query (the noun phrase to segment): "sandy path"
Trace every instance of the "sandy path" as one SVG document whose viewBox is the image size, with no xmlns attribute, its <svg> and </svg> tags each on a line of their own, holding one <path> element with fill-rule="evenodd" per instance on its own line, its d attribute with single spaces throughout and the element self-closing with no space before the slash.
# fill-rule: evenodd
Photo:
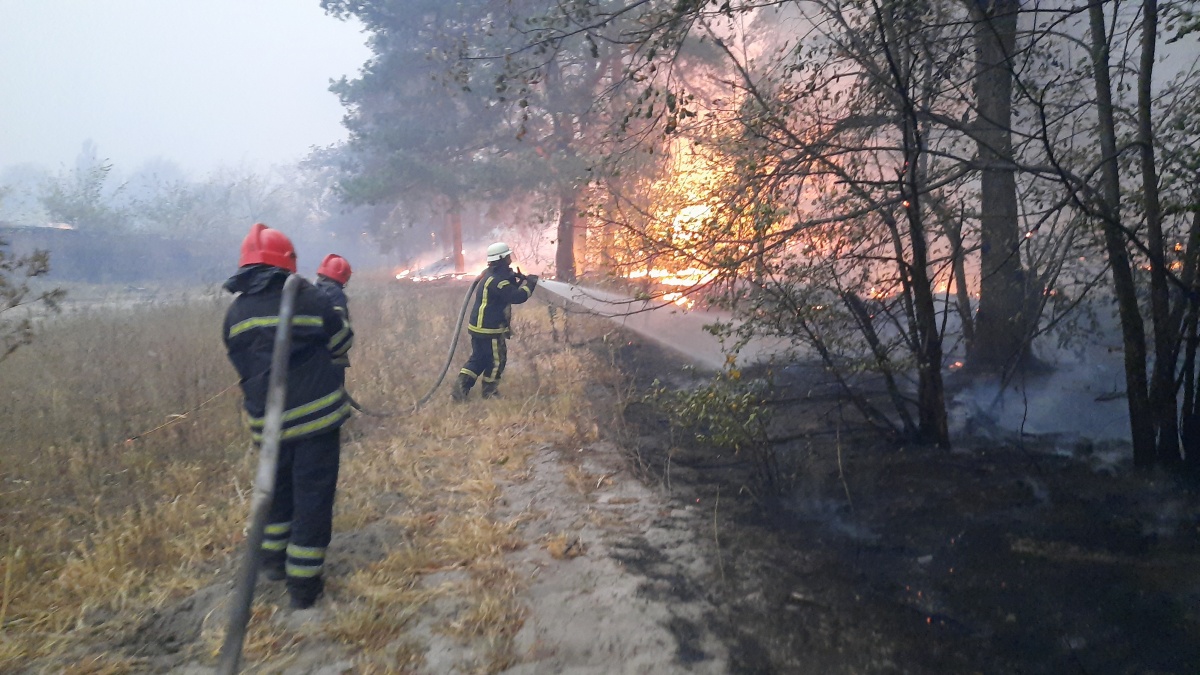
<svg viewBox="0 0 1200 675">
<path fill-rule="evenodd" d="M 556 559 L 542 546 L 532 546 L 513 555 L 519 568 L 530 576 L 527 600 L 530 615 L 516 639 L 521 664 L 504 672 L 522 675 L 558 673 L 727 673 L 727 649 L 710 628 L 713 609 L 695 580 L 710 578 L 713 572 L 695 535 L 699 515 L 694 508 L 669 508 L 664 499 L 632 477 L 615 445 L 602 441 L 571 453 L 544 448 L 533 463 L 531 480 L 505 488 L 506 499 L 514 514 L 523 510 L 536 517 L 524 526 L 526 541 L 543 541 L 563 532 L 578 539 L 583 555 Z M 586 497 L 567 483 L 564 467 L 577 466 L 593 491 Z"/>
<path fill-rule="evenodd" d="M 691 505 L 679 506 L 634 478 L 619 448 L 605 440 L 578 449 L 538 448 L 524 479 L 504 484 L 498 519 L 521 517 L 519 533 L 527 545 L 509 554 L 509 563 L 526 581 L 519 600 L 526 610 L 525 621 L 514 640 L 515 664 L 504 672 L 513 675 L 675 673 L 728 673 L 729 649 L 713 628 L 721 625 L 703 580 L 715 578 L 709 544 L 698 537 L 710 517 Z M 353 651 L 323 636 L 342 577 L 382 556 L 387 542 L 398 536 L 385 519 L 362 530 L 334 534 L 329 595 L 311 611 L 278 610 L 270 622 L 304 638 L 273 663 L 247 670 L 288 675 L 343 675 L 357 672 Z M 159 644 L 194 641 L 201 631 L 222 630 L 231 587 L 222 584 L 208 588 L 161 612 L 140 631 L 140 639 Z M 424 649 L 418 673 L 449 675 L 477 672 L 484 658 L 477 645 L 465 644 L 435 629 L 457 610 L 435 604 L 422 610 L 406 634 Z M 162 655 L 145 663 L 155 672 L 208 675 L 212 667 Z M 260 580 L 258 596 L 275 606 L 286 606 L 281 586 Z M 463 572 L 453 570 L 429 575 L 423 583 L 436 586 Z M 573 541 L 567 556 L 551 555 L 550 541 Z"/>
</svg>

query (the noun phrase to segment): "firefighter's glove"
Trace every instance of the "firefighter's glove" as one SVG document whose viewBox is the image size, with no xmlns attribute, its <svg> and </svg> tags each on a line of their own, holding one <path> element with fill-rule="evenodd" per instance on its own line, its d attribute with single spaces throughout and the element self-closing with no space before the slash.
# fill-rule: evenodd
<svg viewBox="0 0 1200 675">
<path fill-rule="evenodd" d="M 532 275 L 525 276 L 525 279 L 529 284 L 530 293 L 535 289 L 539 280 L 539 275 Z"/>
</svg>

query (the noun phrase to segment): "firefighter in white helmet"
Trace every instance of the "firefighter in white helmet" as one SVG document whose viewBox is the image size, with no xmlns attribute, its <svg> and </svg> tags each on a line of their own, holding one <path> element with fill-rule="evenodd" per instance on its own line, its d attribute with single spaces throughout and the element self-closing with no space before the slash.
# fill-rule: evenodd
<svg viewBox="0 0 1200 675">
<path fill-rule="evenodd" d="M 471 356 L 461 370 L 452 392 L 455 401 L 464 401 L 477 379 L 482 379 L 481 395 L 484 399 L 498 396 L 498 385 L 506 364 L 506 339 L 510 331 L 511 305 L 524 303 L 530 298 L 538 282 L 538 275 L 525 275 L 511 268 L 512 251 L 507 244 L 498 241 L 487 248 L 488 268 L 479 284 L 473 305 L 468 316 L 468 331 L 471 338 L 472 350 Z"/>
</svg>

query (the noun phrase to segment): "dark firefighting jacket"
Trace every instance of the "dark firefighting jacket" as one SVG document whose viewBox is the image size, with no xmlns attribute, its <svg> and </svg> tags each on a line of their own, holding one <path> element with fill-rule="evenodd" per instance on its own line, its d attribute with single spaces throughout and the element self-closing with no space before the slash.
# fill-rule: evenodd
<svg viewBox="0 0 1200 675">
<path fill-rule="evenodd" d="M 340 313 L 344 321 L 348 324 L 350 320 L 350 315 L 348 309 L 348 300 L 343 285 L 327 277 L 319 275 L 315 286 L 325 294 L 331 301 L 335 310 Z M 334 364 L 344 367 L 349 367 L 350 363 L 347 353 L 334 358 Z"/>
<path fill-rule="evenodd" d="M 353 342 L 353 330 L 322 292 L 303 279 L 296 296 L 282 436 L 280 440 L 291 441 L 338 429 L 352 413 L 344 391 L 344 369 L 334 364 L 334 358 L 346 354 Z M 226 315 L 223 332 L 228 355 L 239 375 L 253 440 L 258 444 L 262 436 L 270 366 L 284 282 L 288 275 L 287 270 L 261 265 L 244 267 L 224 284 L 225 289 L 237 294 Z"/>
<path fill-rule="evenodd" d="M 515 274 L 508 265 L 489 267 L 479 285 L 472 309 L 468 316 L 468 331 L 473 334 L 483 336 L 505 335 L 509 327 L 510 308 L 512 304 L 521 304 L 528 300 L 533 290 L 528 280 Z"/>
</svg>

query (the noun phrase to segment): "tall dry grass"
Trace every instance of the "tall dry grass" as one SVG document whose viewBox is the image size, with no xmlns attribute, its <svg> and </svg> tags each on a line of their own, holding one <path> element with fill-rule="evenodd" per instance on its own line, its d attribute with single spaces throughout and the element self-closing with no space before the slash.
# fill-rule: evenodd
<svg viewBox="0 0 1200 675">
<path fill-rule="evenodd" d="M 355 660 L 363 672 L 407 672 L 420 664 L 421 645 L 411 635 L 414 624 L 432 605 L 457 608 L 432 628 L 470 646 L 468 670 L 493 673 L 514 663 L 511 641 L 525 617 L 519 594 L 523 584 L 507 563 L 506 554 L 527 544 L 517 534 L 518 523 L 531 514 L 497 515 L 502 483 L 526 480 L 529 460 L 541 446 L 576 444 L 596 434 L 596 411 L 586 395 L 586 385 L 603 367 L 586 351 L 552 340 L 548 312 L 538 302 L 514 309 L 517 336 L 510 344 L 510 365 L 501 386 L 502 399 L 458 405 L 449 400 L 447 385 L 416 415 L 406 412 L 429 389 L 442 365 L 465 287 L 418 289 L 410 300 L 392 293 L 364 298 L 378 313 L 359 319 L 359 299 L 351 299 L 355 324 L 376 337 L 363 344 L 347 385 L 368 408 L 390 400 L 399 416 L 374 423 L 374 431 L 347 446 L 335 528 L 352 529 L 384 517 L 404 534 L 390 544 L 381 559 L 352 572 L 339 589 L 338 611 L 330 622 L 330 636 L 362 650 Z M 449 385 L 470 350 L 464 339 L 446 377 Z"/>
<path fill-rule="evenodd" d="M 231 557 L 241 542 L 255 460 L 240 422 L 240 398 L 220 340 L 221 317 L 229 297 L 196 296 L 187 301 L 133 307 L 116 300 L 75 311 L 48 324 L 36 343 L 0 363 L 0 514 L 0 672 L 20 671 L 34 664 L 59 663 L 72 672 L 143 672 L 146 664 L 121 650 L 122 640 L 149 615 L 229 575 Z M 510 346 L 511 363 L 498 401 L 453 405 L 445 385 L 429 405 L 412 415 L 411 406 L 434 384 L 466 286 L 427 287 L 376 284 L 349 288 L 357 340 L 347 387 L 367 408 L 396 413 L 392 418 L 355 418 L 343 432 L 343 461 L 335 518 L 335 534 L 383 525 L 396 535 L 369 561 L 350 560 L 349 573 L 329 578 L 328 616 L 319 638 L 352 654 L 361 672 L 408 672 L 422 663 L 422 633 L 414 629 L 438 607 L 432 630 L 461 642 L 475 672 L 494 672 L 512 663 L 511 639 L 522 623 L 521 582 L 506 563 L 506 554 L 524 545 L 516 531 L 522 516 L 497 515 L 502 483 L 523 480 L 531 454 L 547 444 L 574 444 L 597 433 L 597 414 L 585 394 L 588 380 L 613 370 L 584 351 L 552 340 L 548 314 L 537 302 L 516 309 L 518 337 Z M 259 599 L 246 646 L 249 667 L 271 671 L 307 638 L 279 621 L 270 599 Z M 198 661 L 212 660 L 220 636 L 217 625 L 207 625 L 199 643 L 182 647 Z M 464 340 L 446 379 L 451 382 L 468 351 Z M 340 555 L 336 538 L 329 560 Z"/>
<path fill-rule="evenodd" d="M 119 629 L 127 618 L 123 613 L 194 589 L 210 581 L 205 575 L 178 573 L 230 552 L 241 532 L 228 496 L 246 492 L 238 468 L 247 461 L 234 390 L 184 418 L 171 417 L 191 410 L 236 381 L 223 353 L 219 331 L 225 302 L 214 295 L 194 294 L 189 301 L 132 304 L 116 294 L 87 307 L 77 307 L 46 324 L 34 343 L 0 363 L 0 514 L 0 554 L 3 558 L 3 584 L 0 591 L 0 670 L 64 648 L 85 632 Z M 172 425 L 130 441 L 136 435 L 173 420 Z"/>
</svg>

